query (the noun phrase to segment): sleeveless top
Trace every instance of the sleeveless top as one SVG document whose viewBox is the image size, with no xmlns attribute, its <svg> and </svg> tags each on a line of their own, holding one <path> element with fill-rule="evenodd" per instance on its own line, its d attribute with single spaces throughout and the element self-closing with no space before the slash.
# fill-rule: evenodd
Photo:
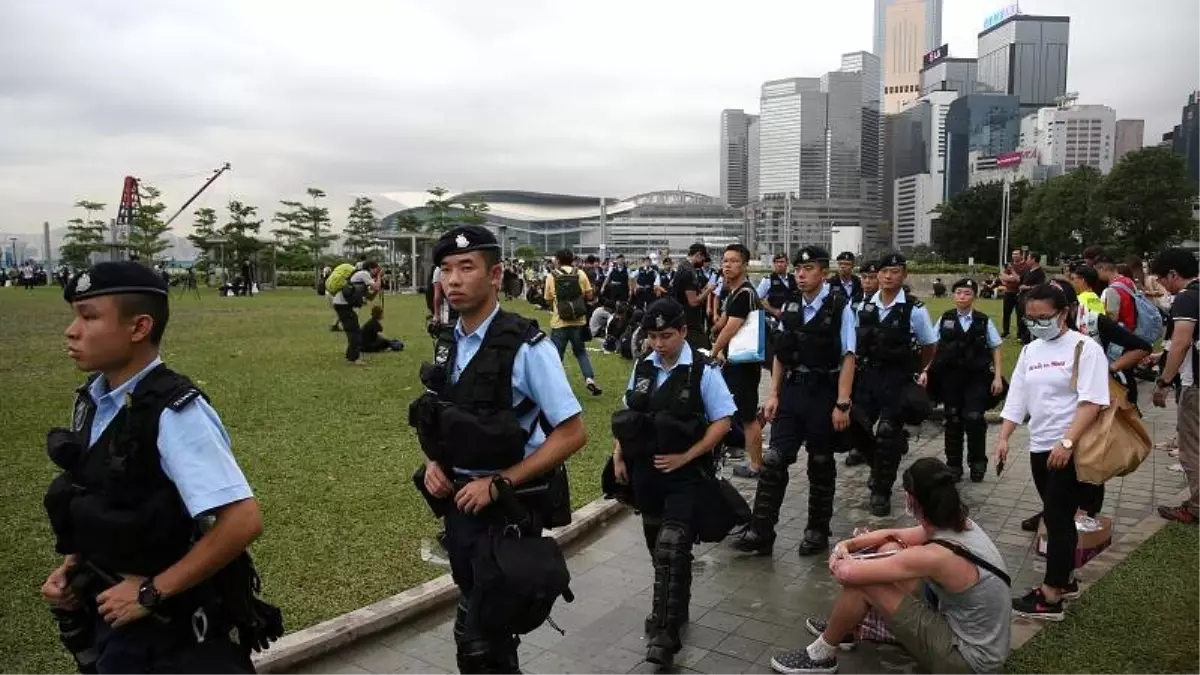
<svg viewBox="0 0 1200 675">
<path fill-rule="evenodd" d="M 1011 620 L 1012 602 L 1008 585 L 990 572 L 977 566 L 979 579 L 973 586 L 959 593 L 951 593 L 930 580 L 929 585 L 938 597 L 940 611 L 945 617 L 954 635 L 953 642 L 966 662 L 977 672 L 1000 672 L 1011 651 Z M 974 521 L 968 520 L 969 527 L 966 531 L 936 530 L 931 538 L 954 542 L 1005 572 L 1007 569 L 1003 558 L 990 538 Z"/>
</svg>

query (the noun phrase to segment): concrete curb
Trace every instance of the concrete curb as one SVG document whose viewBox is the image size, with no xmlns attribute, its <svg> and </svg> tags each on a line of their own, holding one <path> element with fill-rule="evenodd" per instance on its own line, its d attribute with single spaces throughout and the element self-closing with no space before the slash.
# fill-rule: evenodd
<svg viewBox="0 0 1200 675">
<path fill-rule="evenodd" d="M 1088 562 L 1078 570 L 1076 578 L 1079 582 L 1081 593 L 1085 593 L 1097 582 L 1150 538 L 1169 523 L 1155 512 L 1140 521 L 1107 549 Z M 1051 623 L 1018 617 L 1014 617 L 1012 624 L 1011 647 L 1014 652 L 1025 644 Z M 1187 488 L 1180 490 L 1174 503 L 1179 503 L 1187 499 L 1190 493 Z"/>
<path fill-rule="evenodd" d="M 377 602 L 287 635 L 274 643 L 270 649 L 257 655 L 254 661 L 256 670 L 261 673 L 282 672 L 370 635 L 386 630 L 456 599 L 458 590 L 449 574 L 444 574 L 417 586 Z M 574 512 L 571 524 L 549 533 L 563 547 L 624 510 L 623 505 L 615 500 L 600 498 Z"/>
</svg>

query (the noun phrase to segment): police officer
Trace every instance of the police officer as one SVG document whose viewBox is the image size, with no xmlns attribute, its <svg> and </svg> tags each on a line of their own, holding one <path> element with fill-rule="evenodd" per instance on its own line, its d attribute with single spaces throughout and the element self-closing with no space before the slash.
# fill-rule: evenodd
<svg viewBox="0 0 1200 675">
<path fill-rule="evenodd" d="M 979 287 L 975 281 L 965 278 L 954 283 L 952 290 L 955 308 L 944 312 L 938 323 L 939 339 L 936 354 L 929 370 L 920 374 L 918 383 L 925 387 L 932 371 L 936 389 L 944 407 L 945 447 L 946 463 L 959 481 L 963 473 L 963 437 L 965 431 L 967 442 L 967 457 L 971 482 L 981 482 L 985 476 L 988 463 L 986 451 L 986 422 L 984 414 L 988 407 L 990 395 L 998 395 L 1003 391 L 1001 346 L 1002 340 L 990 318 L 973 307 Z"/>
<path fill-rule="evenodd" d="M 858 313 L 878 290 L 878 263 L 871 261 L 867 261 L 860 266 L 858 275 L 862 286 L 862 295 L 859 300 L 851 304 L 857 318 Z M 866 463 L 868 458 L 856 447 L 852 447 L 847 454 L 845 463 L 848 468 Z M 861 368 L 861 362 L 857 365 Z"/>
<path fill-rule="evenodd" d="M 906 260 L 901 253 L 891 253 L 880 259 L 878 275 L 879 289 L 858 313 L 857 353 L 861 369 L 854 393 L 854 405 L 860 407 L 873 425 L 877 419 L 875 454 L 872 461 L 870 510 L 874 516 L 890 515 L 890 496 L 901 456 L 907 452 L 907 437 L 902 420 L 902 392 L 913 383 L 914 376 L 929 365 L 936 349 L 937 337 L 924 304 L 914 298 L 908 298 L 902 286 L 906 276 Z M 919 355 L 913 348 L 919 346 Z"/>
<path fill-rule="evenodd" d="M 672 258 L 665 256 L 662 260 L 662 265 L 659 274 L 661 288 L 666 292 L 670 292 L 672 288 L 676 273 Z"/>
<path fill-rule="evenodd" d="M 851 303 L 862 302 L 864 293 L 862 281 L 854 273 L 855 255 L 851 252 L 845 251 L 837 255 L 837 274 L 830 278 L 830 284 L 834 289 L 843 293 Z"/>
<path fill-rule="evenodd" d="M 647 305 L 653 301 L 657 290 L 661 288 L 660 277 L 650 258 L 646 257 L 643 261 L 643 265 L 638 269 L 634 278 L 635 284 L 632 299 L 634 309 L 645 309 Z"/>
<path fill-rule="evenodd" d="M 617 302 L 627 302 L 631 299 L 630 276 L 623 255 L 617 255 L 603 283 L 601 297 Z"/>
<path fill-rule="evenodd" d="M 760 298 L 761 307 L 776 321 L 780 318 L 784 305 L 792 299 L 798 287 L 795 276 L 788 272 L 788 262 L 786 253 L 777 253 L 773 259 L 773 271 L 761 280 L 756 290 Z"/>
<path fill-rule="evenodd" d="M 712 451 L 727 433 L 737 406 L 719 371 L 711 367 L 703 355 L 693 352 L 686 339 L 688 329 L 683 306 L 671 299 L 659 299 L 649 306 L 641 324 L 649 337 L 652 353 L 636 364 L 625 394 L 625 409 L 614 414 L 613 468 L 618 483 L 632 483 L 635 505 L 642 515 L 645 540 L 652 557 L 655 575 L 652 610 L 646 620 L 647 662 L 668 666 L 681 647 L 679 631 L 688 619 L 691 583 L 692 546 L 697 536 L 696 521 L 713 468 Z"/>
<path fill-rule="evenodd" d="M 231 451 L 228 434 L 203 393 L 188 378 L 167 368 L 158 351 L 169 318 L 168 289 L 160 274 L 133 261 L 100 263 L 72 278 L 63 291 L 75 315 L 65 332 L 68 354 L 79 369 L 93 374 L 77 390 L 71 429 L 54 429 L 48 436 L 48 453 L 63 470 L 50 486 L 45 503 L 63 563 L 49 575 L 41 591 L 59 621 L 63 639 L 82 672 L 253 672 L 249 651 L 262 648 L 283 632 L 280 616 L 272 606 L 268 634 L 249 629 L 255 617 L 232 610 L 239 601 L 256 610 L 261 608 L 251 589 L 257 578 L 245 550 L 263 531 L 260 509 Z"/>
<path fill-rule="evenodd" d="M 572 391 L 555 348 L 533 322 L 500 309 L 495 292 L 502 275 L 499 243 L 488 229 L 468 224 L 447 231 L 436 243 L 431 256 L 442 272 L 441 281 L 450 303 L 459 314 L 458 323 L 439 332 L 433 363 L 422 367 L 422 379 L 427 391 L 409 410 L 427 459 L 421 484 L 427 499 L 444 501 L 444 546 L 450 559 L 452 575 L 461 592 L 454 628 L 460 672 L 518 672 L 517 637 L 510 632 L 491 631 L 481 627 L 483 609 L 470 601 L 475 582 L 472 565 L 475 550 L 507 525 L 505 511 L 493 502 L 509 487 L 518 494 L 546 486 L 553 492 L 555 479 L 565 480 L 562 463 L 586 443 L 580 405 Z M 538 537 L 543 525 L 554 525 L 554 515 L 532 498 L 522 502 L 536 516 L 525 536 Z M 428 417 L 430 407 L 438 413 Z"/>
<path fill-rule="evenodd" d="M 796 460 L 801 443 L 808 452 L 807 468 L 810 487 L 808 521 L 798 554 L 812 555 L 828 548 L 836 477 L 833 432 L 847 429 L 855 372 L 855 316 L 845 296 L 832 290 L 827 278 L 830 253 L 818 246 L 806 246 L 798 252 L 795 262 L 800 294 L 785 304 L 772 370 L 772 382 L 763 413 L 772 423 L 770 445 L 759 477 L 750 526 L 734 546 L 737 550 L 766 554 L 772 553 L 777 523 L 788 480 L 788 469 Z"/>
</svg>

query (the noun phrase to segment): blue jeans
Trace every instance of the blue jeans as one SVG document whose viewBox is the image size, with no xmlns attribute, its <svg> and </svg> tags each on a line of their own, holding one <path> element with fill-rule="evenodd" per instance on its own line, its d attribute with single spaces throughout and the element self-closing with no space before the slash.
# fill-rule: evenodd
<svg viewBox="0 0 1200 675">
<path fill-rule="evenodd" d="M 569 326 L 571 327 L 556 328 L 552 330 L 551 338 L 557 349 L 560 359 L 564 357 L 567 344 L 570 343 L 574 355 L 579 364 L 582 373 L 585 379 L 594 379 L 594 372 L 586 346 L 584 336 L 587 326 Z"/>
</svg>

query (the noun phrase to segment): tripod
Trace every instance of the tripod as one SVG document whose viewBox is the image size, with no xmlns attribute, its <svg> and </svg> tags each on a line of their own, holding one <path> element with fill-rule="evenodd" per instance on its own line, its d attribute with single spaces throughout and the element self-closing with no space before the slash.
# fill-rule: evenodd
<svg viewBox="0 0 1200 675">
<path fill-rule="evenodd" d="M 198 288 L 195 276 L 190 270 L 179 287 L 179 297 L 182 297 L 190 289 L 198 301 L 201 297 Z"/>
</svg>

